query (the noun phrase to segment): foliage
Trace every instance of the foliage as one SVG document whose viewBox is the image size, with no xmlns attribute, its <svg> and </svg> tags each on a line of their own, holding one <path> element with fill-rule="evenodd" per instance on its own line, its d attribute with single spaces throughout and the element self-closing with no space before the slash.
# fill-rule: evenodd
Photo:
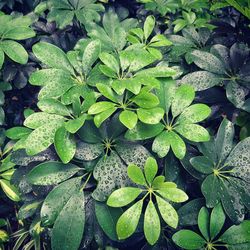
<svg viewBox="0 0 250 250">
<path fill-rule="evenodd" d="M 242 222 L 240 225 L 236 225 L 232 226 L 226 230 L 222 235 L 220 232 L 225 222 L 226 217 L 220 203 L 213 208 L 210 215 L 207 207 L 202 207 L 199 213 L 198 218 L 198 225 L 201 235 L 193 231 L 184 229 L 185 230 L 181 230 L 173 235 L 173 241 L 180 247 L 187 249 L 197 249 L 204 248 L 208 250 L 213 249 L 220 249 L 220 247 L 226 247 L 229 249 L 235 249 L 242 246 L 249 246 L 250 240 L 248 233 L 250 226 L 250 221 L 247 220 Z"/>
<path fill-rule="evenodd" d="M 163 219 L 169 226 L 176 228 L 178 224 L 178 215 L 174 208 L 170 204 L 167 200 L 174 202 L 185 202 L 189 197 L 181 190 L 177 188 L 175 183 L 171 182 L 164 182 L 164 176 L 156 176 L 158 169 L 157 163 L 154 158 L 150 157 L 146 161 L 144 168 L 144 174 L 138 166 L 134 165 L 128 165 L 128 175 L 131 180 L 138 185 L 147 189 L 143 189 L 138 187 L 126 187 L 115 190 L 109 197 L 107 201 L 107 205 L 114 207 L 122 207 L 127 205 L 134 201 L 139 196 L 143 193 L 142 199 L 137 201 L 121 215 L 117 222 L 116 228 L 119 239 L 125 239 L 132 235 L 136 229 L 142 212 L 143 201 L 149 196 L 149 201 L 146 208 L 144 216 L 144 233 L 146 238 L 150 245 L 154 245 L 159 238 L 161 225 L 158 213 L 152 200 L 154 196 L 156 199 L 158 208 Z"/>
<path fill-rule="evenodd" d="M 152 0 L 131 1 L 127 0 L 65 0 L 33 1 L 27 0 L 7 1 L 1 0 L 0 5 L 0 59 L 0 158 L 0 239 L 0 250 L 18 250 L 139 249 L 249 249 L 249 185 L 250 153 L 249 128 L 249 69 L 250 55 L 248 1 Z"/>
</svg>

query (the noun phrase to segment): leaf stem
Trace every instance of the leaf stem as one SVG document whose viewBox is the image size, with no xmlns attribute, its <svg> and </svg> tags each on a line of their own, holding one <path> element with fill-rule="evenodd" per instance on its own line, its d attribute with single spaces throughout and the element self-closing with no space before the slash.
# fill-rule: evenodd
<svg viewBox="0 0 250 250">
<path fill-rule="evenodd" d="M 85 182 L 81 188 L 80 191 L 83 191 L 87 184 L 92 174 L 92 172 L 90 172 Z"/>
</svg>

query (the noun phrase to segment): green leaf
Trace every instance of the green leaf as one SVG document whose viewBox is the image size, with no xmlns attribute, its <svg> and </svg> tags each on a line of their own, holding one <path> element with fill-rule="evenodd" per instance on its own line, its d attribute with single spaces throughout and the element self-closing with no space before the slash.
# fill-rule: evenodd
<svg viewBox="0 0 250 250">
<path fill-rule="evenodd" d="M 140 200 L 124 212 L 117 222 L 116 230 L 117 230 L 118 237 L 120 240 L 128 238 L 130 236 L 134 233 L 136 229 L 141 215 L 143 202 L 144 201 Z"/>
<path fill-rule="evenodd" d="M 162 78 L 160 82 L 160 88 L 155 90 L 156 94 L 159 99 L 160 103 L 159 106 L 164 109 L 167 114 L 168 112 L 170 107 L 173 99 L 175 95 L 176 89 L 176 83 L 174 80 L 167 78 Z"/>
<path fill-rule="evenodd" d="M 2 179 L 0 179 L 0 184 L 4 192 L 8 197 L 9 198 L 13 201 L 17 202 L 21 200 L 20 195 L 19 197 L 19 193 L 17 189 L 17 188 L 10 184 L 10 182 L 6 180 Z"/>
<path fill-rule="evenodd" d="M 47 227 L 53 225 L 56 219 L 62 210 L 63 208 L 72 196 L 72 195 L 80 191 L 81 178 L 73 178 L 71 179 L 66 181 L 60 184 L 51 191 L 50 192 L 45 199 L 41 208 L 41 212 L 40 213 L 42 224 Z"/>
<path fill-rule="evenodd" d="M 129 178 L 135 183 L 141 185 L 145 186 L 147 185 L 146 182 L 144 175 L 141 169 L 137 166 L 133 164 L 132 164 L 128 166 L 127 170 Z"/>
<path fill-rule="evenodd" d="M 141 194 L 142 190 L 138 188 L 132 187 L 124 187 L 114 191 L 109 197 L 106 204 L 112 207 L 122 207 L 127 205 L 133 201 Z"/>
<path fill-rule="evenodd" d="M 129 129 L 133 129 L 136 126 L 138 118 L 136 114 L 134 112 L 127 110 L 125 110 L 121 112 L 119 116 L 119 119 L 122 123 L 123 124 Z"/>
<path fill-rule="evenodd" d="M 214 207 L 220 200 L 220 192 L 221 192 L 219 183 L 218 179 L 215 175 L 211 174 L 212 175 L 208 175 L 201 185 L 201 190 L 203 194 L 206 199 L 206 203 L 207 207 Z M 210 191 L 213 190 L 213 192 Z"/>
<path fill-rule="evenodd" d="M 173 69 L 167 66 L 160 66 L 159 64 L 159 66 L 142 70 L 140 70 L 137 74 L 136 72 L 136 76 L 154 77 L 156 78 L 160 77 L 158 78 L 172 77 L 176 75 L 176 71 Z"/>
<path fill-rule="evenodd" d="M 154 140 L 152 146 L 152 151 L 158 154 L 159 157 L 161 158 L 165 156 L 166 156 L 170 149 L 170 139 L 169 141 L 170 135 L 168 131 L 164 131 L 158 135 Z"/>
<path fill-rule="evenodd" d="M 215 74 L 207 71 L 195 71 L 197 72 L 193 72 L 186 75 L 181 79 L 181 83 L 184 84 L 188 84 L 192 86 L 196 91 L 200 91 L 208 89 L 214 86 L 218 85 L 222 82 L 222 78 Z"/>
<path fill-rule="evenodd" d="M 156 196 L 157 204 L 162 217 L 165 222 L 170 226 L 174 228 L 177 228 L 178 224 L 178 215 L 174 208 L 168 203 L 170 202 L 165 201 L 165 200 L 158 196 Z"/>
<path fill-rule="evenodd" d="M 38 102 L 37 105 L 41 111 L 49 113 L 51 114 L 55 114 L 65 116 L 69 116 L 70 114 L 70 112 L 66 106 L 64 105 L 59 101 L 55 99 L 49 98 L 51 99 L 43 99 Z"/>
<path fill-rule="evenodd" d="M 22 64 L 26 64 L 28 60 L 28 54 L 22 45 L 14 41 L 8 40 L 3 40 L 5 41 L 1 41 L 0 46 L 1 49 L 7 54 L 9 58 L 18 63 Z"/>
<path fill-rule="evenodd" d="M 234 167 L 234 171 L 233 175 L 239 177 L 244 180 L 248 182 L 250 181 L 249 170 L 250 164 L 250 156 L 249 152 L 250 148 L 250 137 L 248 137 L 237 144 L 233 150 L 230 153 L 228 157 L 225 162 L 226 165 L 227 163 L 227 166 L 232 166 Z"/>
<path fill-rule="evenodd" d="M 115 107 L 116 104 L 111 102 L 105 101 L 100 101 L 102 102 L 98 102 L 94 104 L 89 108 L 88 113 L 93 115 L 94 114 L 98 114 L 104 111 L 106 111 Z"/>
<path fill-rule="evenodd" d="M 149 36 L 150 36 L 153 31 L 155 24 L 155 17 L 151 15 L 152 16 L 148 16 L 145 21 L 144 24 L 143 30 L 144 32 L 144 36 L 146 40 L 147 40 Z"/>
<path fill-rule="evenodd" d="M 2 49 L 0 47 L 0 70 L 2 68 L 4 61 L 4 53 Z"/>
<path fill-rule="evenodd" d="M 204 237 L 208 242 L 209 238 L 209 213 L 206 207 L 202 207 L 200 211 L 198 217 L 198 226 L 200 231 Z"/>
<path fill-rule="evenodd" d="M 28 136 L 24 143 L 24 146 L 28 155 L 34 155 L 39 153 L 45 150 L 46 149 L 53 143 L 56 130 L 63 125 L 63 121 L 59 120 L 52 122 L 48 121 L 48 123 L 44 125 L 43 125 L 36 129 L 30 134 Z"/>
<path fill-rule="evenodd" d="M 179 219 L 180 225 L 185 226 L 190 226 L 197 225 L 198 223 L 198 215 L 200 210 L 205 204 L 205 199 L 203 198 L 199 198 L 191 200 L 185 204 L 179 209 L 178 210 Z"/>
<path fill-rule="evenodd" d="M 190 159 L 190 162 L 194 168 L 200 172 L 205 174 L 209 174 L 213 173 L 213 170 L 214 166 L 212 161 L 210 161 L 207 157 L 203 156 L 196 156 L 198 157 L 194 157 Z"/>
<path fill-rule="evenodd" d="M 187 21 L 183 19 L 177 19 L 174 24 L 175 24 L 174 29 L 174 33 L 176 33 L 183 29 L 183 28 L 187 26 Z"/>
<path fill-rule="evenodd" d="M 190 230 L 181 230 L 179 231 L 173 235 L 172 239 L 176 245 L 177 245 L 182 248 L 187 249 L 201 249 L 205 246 L 206 242 L 201 236 L 194 232 Z"/>
<path fill-rule="evenodd" d="M 164 110 L 161 108 L 158 107 L 150 109 L 139 108 L 137 111 L 138 118 L 143 122 L 147 124 L 158 124 L 163 117 L 164 115 Z"/>
<path fill-rule="evenodd" d="M 58 123 L 64 120 L 65 119 L 61 116 L 53 114 L 49 114 L 44 112 L 37 112 L 32 114 L 25 119 L 24 124 L 26 127 L 34 129 L 39 128 L 39 127 L 47 124 L 51 122 L 58 122 Z"/>
<path fill-rule="evenodd" d="M 160 220 L 158 214 L 154 205 L 152 201 L 150 200 L 146 208 L 144 218 L 144 232 L 146 239 L 150 245 L 154 245 L 157 241 L 159 238 L 161 229 Z"/>
<path fill-rule="evenodd" d="M 159 47 L 168 46 L 172 45 L 172 42 L 166 38 L 163 34 L 158 34 L 154 36 L 150 41 L 150 46 L 153 47 Z"/>
<path fill-rule="evenodd" d="M 35 56 L 43 63 L 52 68 L 58 69 L 62 69 L 68 72 L 68 71 L 74 74 L 74 70 L 68 59 L 66 55 L 61 49 L 56 46 L 49 43 L 43 42 L 39 42 L 32 47 L 32 50 Z"/>
<path fill-rule="evenodd" d="M 195 124 L 181 124 L 177 126 L 174 129 L 184 137 L 191 141 L 198 142 L 203 142 L 208 141 L 210 140 L 210 136 L 207 130 L 199 125 Z"/>
<path fill-rule="evenodd" d="M 215 144 L 216 154 L 218 155 L 218 159 L 220 162 L 224 161 L 232 149 L 233 147 L 234 129 L 234 125 L 229 120 L 225 119 L 224 119 L 220 125 L 215 140 Z M 239 151 L 236 153 L 240 153 Z"/>
<path fill-rule="evenodd" d="M 75 174 L 81 169 L 75 165 L 69 163 L 65 164 L 58 162 L 49 161 L 49 162 L 42 163 L 38 165 L 30 171 L 27 177 L 29 182 L 30 183 L 34 185 L 54 185 L 66 180 Z"/>
<path fill-rule="evenodd" d="M 31 133 L 32 131 L 31 129 L 24 127 L 14 127 L 12 128 L 11 128 L 7 130 L 6 129 L 5 135 L 9 138 L 13 140 L 21 139 L 23 137 Z"/>
<path fill-rule="evenodd" d="M 175 117 L 182 113 L 184 109 L 190 105 L 193 101 L 195 96 L 195 92 L 192 86 L 186 85 L 181 85 L 177 90 L 172 101 L 172 108 L 171 106 L 172 115 Z"/>
<path fill-rule="evenodd" d="M 211 111 L 211 110 L 207 105 L 203 104 L 195 104 L 190 106 L 185 109 L 184 110 L 178 118 L 177 123 L 196 123 L 200 122 L 204 120 L 210 115 Z"/>
<path fill-rule="evenodd" d="M 171 201 L 176 202 L 183 202 L 187 200 L 188 200 L 188 198 L 187 194 L 183 191 L 177 188 L 165 188 L 163 187 L 156 191 L 158 193 L 163 197 Z"/>
<path fill-rule="evenodd" d="M 67 163 L 71 161 L 71 160 L 74 156 L 76 151 L 76 144 L 72 136 L 72 135 L 69 134 L 64 127 L 62 127 L 58 129 L 55 134 L 55 138 L 54 143 L 56 151 L 63 163 Z"/>
<path fill-rule="evenodd" d="M 87 120 L 84 124 L 82 128 L 79 129 L 78 134 L 83 141 L 90 143 L 97 143 L 101 142 L 101 135 L 99 129 L 97 129 L 93 122 L 94 121 L 91 121 Z"/>
<path fill-rule="evenodd" d="M 82 114 L 82 115 L 75 119 L 69 120 L 65 123 L 65 126 L 64 124 L 66 130 L 71 133 L 74 134 L 84 125 L 86 118 L 87 120 L 87 116 L 86 114 Z"/>
<path fill-rule="evenodd" d="M 21 206 L 18 212 L 17 218 L 20 220 L 24 220 L 34 215 L 40 205 L 42 201 L 41 200 L 35 201 L 37 200 L 29 202 L 28 202 Z"/>
<path fill-rule="evenodd" d="M 130 130 L 128 130 L 125 134 L 125 138 L 129 140 L 142 140 L 151 138 L 156 136 L 160 133 L 161 133 L 164 128 L 164 125 L 160 123 L 159 124 L 149 125 L 139 122 L 138 122 L 134 129 Z"/>
<path fill-rule="evenodd" d="M 210 222 L 210 235 L 212 241 L 220 232 L 225 222 L 226 217 L 222 207 L 221 204 L 222 203 L 218 203 L 213 209 L 211 213 Z"/>
<path fill-rule="evenodd" d="M 35 36 L 36 35 L 34 31 L 31 28 L 27 27 L 16 27 L 8 30 L 4 35 L 4 39 L 21 40 L 27 39 Z"/>
<path fill-rule="evenodd" d="M 114 113 L 117 109 L 118 108 L 114 107 L 112 108 L 111 108 L 107 110 L 102 112 L 103 113 L 97 114 L 94 118 L 94 122 L 96 126 L 97 127 L 99 128 L 104 121 Z"/>
<path fill-rule="evenodd" d="M 99 202 L 95 202 L 95 212 L 97 220 L 100 226 L 107 236 L 111 239 L 115 241 L 117 241 L 118 240 L 116 230 L 116 224 L 118 220 L 122 213 L 122 209 L 109 207 L 105 204 Z"/>
<path fill-rule="evenodd" d="M 220 238 L 222 241 L 230 245 L 234 245 L 248 242 L 249 244 L 250 240 L 250 236 L 249 232 L 250 228 L 250 222 L 249 220 L 245 220 L 247 221 L 243 221 L 240 225 L 234 225 L 232 226 L 228 229 L 226 231 Z"/>
<path fill-rule="evenodd" d="M 220 74 L 225 74 L 225 68 L 224 63 L 215 56 L 212 54 L 208 52 L 198 50 L 194 50 L 191 54 L 192 57 L 195 64 L 202 69 L 213 73 Z"/>
<path fill-rule="evenodd" d="M 85 225 L 85 208 L 84 193 L 80 192 L 73 195 L 66 204 L 61 212 L 57 218 L 53 227 L 51 240 L 52 248 L 54 250 L 65 250 L 69 249 L 74 250 L 78 250 L 82 239 Z"/>
<path fill-rule="evenodd" d="M 104 52 L 100 54 L 100 59 L 107 67 L 111 69 L 117 74 L 119 74 L 120 68 L 119 64 L 115 57 L 111 54 Z"/>
<path fill-rule="evenodd" d="M 183 159 L 186 153 L 186 146 L 184 142 L 180 136 L 174 132 L 173 131 L 169 131 L 168 133 L 169 135 L 168 139 L 172 149 L 175 155 L 178 159 Z"/>
<path fill-rule="evenodd" d="M 137 104 L 139 106 L 143 108 L 149 109 L 147 108 L 153 108 L 159 104 L 159 100 L 158 100 L 157 96 L 154 95 L 154 94 L 146 92 L 142 92 L 139 94 L 134 98 L 133 97 L 133 102 Z"/>
<path fill-rule="evenodd" d="M 153 157 L 149 157 L 146 161 L 145 165 L 144 166 L 144 171 L 146 179 L 149 184 L 153 184 L 152 183 L 156 175 L 158 170 L 158 166 L 156 161 Z"/>
<path fill-rule="evenodd" d="M 100 83 L 96 84 L 96 86 L 100 93 L 104 96 L 110 100 L 114 102 L 118 102 L 117 98 L 113 90 L 108 86 L 105 84 Z"/>
<path fill-rule="evenodd" d="M 91 41 L 86 47 L 83 54 L 82 58 L 82 62 L 83 72 L 87 75 L 91 69 L 91 68 L 97 59 L 98 59 L 100 51 L 101 51 L 101 45 L 99 40 L 93 40 L 95 41 Z"/>
</svg>

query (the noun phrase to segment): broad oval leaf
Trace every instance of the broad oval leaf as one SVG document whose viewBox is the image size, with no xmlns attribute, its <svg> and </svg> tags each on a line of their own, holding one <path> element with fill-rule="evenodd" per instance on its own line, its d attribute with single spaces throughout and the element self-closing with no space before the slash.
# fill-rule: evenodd
<svg viewBox="0 0 250 250">
<path fill-rule="evenodd" d="M 146 161 L 144 168 L 144 171 L 147 182 L 151 185 L 156 175 L 158 170 L 158 166 L 156 161 L 153 157 L 149 157 Z"/>
<path fill-rule="evenodd" d="M 66 204 L 61 212 L 57 218 L 53 227 L 51 241 L 53 250 L 78 250 L 82 239 L 85 225 L 85 206 L 84 193 L 79 192 L 73 195 Z"/>
<path fill-rule="evenodd" d="M 188 200 L 188 198 L 187 194 L 183 191 L 177 188 L 165 188 L 163 187 L 156 191 L 158 193 L 163 197 L 171 201 L 176 202 L 183 202 L 187 200 Z"/>
<path fill-rule="evenodd" d="M 118 237 L 121 241 L 121 239 L 125 239 L 132 235 L 135 231 L 137 227 L 141 214 L 142 210 L 143 200 L 140 200 L 124 212 L 119 219 L 117 223 L 116 229 L 117 231 Z"/>
<path fill-rule="evenodd" d="M 144 232 L 146 239 L 150 245 L 154 245 L 157 241 L 159 238 L 161 229 L 160 220 L 156 209 L 152 201 L 153 200 L 150 200 L 146 208 L 144 218 Z"/>
<path fill-rule="evenodd" d="M 132 187 L 124 187 L 114 191 L 109 197 L 107 201 L 107 203 L 109 206 L 116 207 L 122 207 L 127 205 L 133 201 L 141 194 L 142 190 L 138 188 Z"/>
<path fill-rule="evenodd" d="M 199 229 L 203 236 L 208 242 L 209 238 L 209 213 L 207 208 L 206 207 L 202 207 L 199 213 L 198 218 L 198 225 Z"/>
<path fill-rule="evenodd" d="M 65 164 L 58 162 L 50 161 L 52 162 L 49 162 L 41 163 L 31 170 L 27 176 L 29 183 L 33 184 L 34 185 L 52 185 L 57 184 L 65 180 L 66 180 L 72 176 L 80 170 L 80 168 L 75 165 L 69 163 Z"/>
</svg>

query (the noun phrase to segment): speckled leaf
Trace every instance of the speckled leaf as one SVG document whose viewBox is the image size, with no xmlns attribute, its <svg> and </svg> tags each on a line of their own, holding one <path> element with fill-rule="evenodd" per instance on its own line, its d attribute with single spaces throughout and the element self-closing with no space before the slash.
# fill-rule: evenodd
<svg viewBox="0 0 250 250">
<path fill-rule="evenodd" d="M 225 212 L 234 223 L 237 224 L 243 221 L 244 220 L 245 212 L 244 205 L 242 201 L 242 197 L 234 186 L 226 180 L 218 180 L 220 181 L 221 193 L 224 195 L 221 195 L 221 199 L 223 207 L 225 211 Z M 211 186 L 210 188 L 210 193 L 211 191 Z"/>
<path fill-rule="evenodd" d="M 82 239 L 85 225 L 85 208 L 84 193 L 80 192 L 73 195 L 66 204 L 56 220 L 52 232 L 52 236 L 51 240 L 52 244 L 52 250 L 78 250 Z"/>
<path fill-rule="evenodd" d="M 201 126 L 196 124 L 183 124 L 176 126 L 174 129 L 184 137 L 191 141 L 198 142 L 210 141 L 210 136 L 207 130 Z"/>
<path fill-rule="evenodd" d="M 99 157 L 104 151 L 104 146 L 100 143 L 93 144 L 87 143 L 81 141 L 77 143 L 77 145 L 75 155 L 74 157 L 79 160 L 86 161 L 91 161 Z"/>
<path fill-rule="evenodd" d="M 233 147 L 234 130 L 234 126 L 233 123 L 226 119 L 224 119 L 220 125 L 215 139 L 215 143 L 216 153 L 218 157 L 218 161 L 223 162 L 226 158 L 232 149 Z M 240 151 L 239 150 L 236 154 L 236 155 L 240 153 Z"/>
<path fill-rule="evenodd" d="M 66 71 L 71 71 L 69 72 L 74 73 L 74 70 L 69 61 L 66 55 L 61 49 L 54 45 L 49 43 L 43 42 L 39 42 L 32 47 L 32 50 L 36 57 L 45 64 L 51 68 L 62 69 Z"/>
<path fill-rule="evenodd" d="M 92 66 L 98 58 L 101 50 L 101 45 L 99 40 L 94 40 L 90 42 L 86 47 L 83 54 L 82 61 L 83 72 L 87 75 L 91 69 Z"/>
<path fill-rule="evenodd" d="M 36 71 L 33 72 L 30 76 L 29 81 L 32 85 L 39 86 L 45 86 L 49 84 L 53 85 L 57 85 L 57 83 L 62 83 L 65 81 L 69 81 L 71 77 L 71 74 L 68 72 L 61 69 L 56 69 L 52 68 L 54 69 L 43 69 Z"/>
<path fill-rule="evenodd" d="M 146 69 L 140 71 L 135 75 L 139 76 L 143 76 L 159 78 L 162 77 L 162 78 L 167 77 L 172 77 L 176 75 L 176 71 L 173 69 L 167 66 L 156 66 L 158 67 L 154 67 Z"/>
<path fill-rule="evenodd" d="M 195 96 L 195 92 L 192 86 L 186 85 L 181 85 L 177 90 L 173 98 L 172 103 L 171 110 L 174 117 L 178 116 L 181 112 L 193 102 Z"/>
<path fill-rule="evenodd" d="M 76 144 L 74 139 L 64 127 L 62 127 L 58 129 L 55 134 L 54 143 L 56 151 L 63 163 L 67 163 L 70 162 L 73 157 L 74 157 L 76 149 Z"/>
<path fill-rule="evenodd" d="M 118 237 L 121 241 L 121 239 L 125 239 L 132 235 L 136 229 L 141 215 L 143 202 L 144 201 L 140 200 L 124 212 L 117 222 L 116 230 L 117 230 Z"/>
<path fill-rule="evenodd" d="M 233 166 L 235 171 L 233 174 L 234 175 L 241 178 L 249 183 L 250 181 L 250 174 L 249 176 L 250 170 L 250 153 L 249 155 L 250 149 L 250 137 L 247 138 L 237 144 L 236 146 L 231 152 L 226 160 L 225 164 L 227 164 L 229 166 Z"/>
<path fill-rule="evenodd" d="M 80 168 L 73 164 L 67 163 L 69 164 L 64 164 L 60 162 L 51 162 L 53 161 L 49 162 L 42 163 L 38 165 L 30 171 L 27 177 L 29 182 L 30 183 L 34 185 L 54 185 L 66 180 L 72 176 L 80 170 Z"/>
<path fill-rule="evenodd" d="M 161 229 L 160 220 L 156 209 L 152 200 L 150 200 L 146 208 L 144 218 L 144 232 L 146 239 L 150 245 L 154 245 L 157 241 L 159 238 Z"/>
<path fill-rule="evenodd" d="M 50 114 L 43 112 L 36 112 L 27 117 L 24 122 L 24 125 L 29 128 L 34 129 L 38 128 L 49 123 L 52 123 L 56 122 L 61 123 L 64 119 L 62 116 L 54 114 Z"/>
<path fill-rule="evenodd" d="M 119 64 L 115 57 L 111 54 L 104 52 L 100 54 L 100 60 L 108 67 L 113 71 L 118 74 L 119 74 L 120 68 Z"/>
<path fill-rule="evenodd" d="M 43 151 L 49 147 L 54 141 L 54 138 L 56 130 L 63 125 L 63 121 L 59 120 L 55 121 L 47 121 L 47 124 L 45 124 L 36 129 L 30 134 L 29 135 L 25 141 L 25 148 L 28 155 L 34 155 Z"/>
<path fill-rule="evenodd" d="M 56 219 L 62 210 L 63 208 L 72 196 L 72 195 L 78 191 L 79 191 L 81 182 L 81 178 L 73 178 L 62 183 L 56 187 L 48 194 L 43 203 L 40 214 L 42 223 L 45 226 L 49 226 L 53 225 Z"/>
<path fill-rule="evenodd" d="M 194 50 L 191 54 L 194 62 L 197 66 L 204 70 L 206 70 L 213 73 L 220 74 L 224 74 L 225 72 L 225 70 L 224 63 L 215 56 L 212 54 L 208 52 L 196 50 Z"/>
<path fill-rule="evenodd" d="M 147 159 L 147 158 L 151 156 L 150 152 L 143 146 L 139 144 L 136 144 L 124 143 L 116 146 L 116 151 L 121 158 L 127 165 L 134 164 L 143 169 L 144 166 Z"/>
<path fill-rule="evenodd" d="M 26 64 L 28 60 L 28 54 L 22 45 L 14 41 L 9 40 L 5 40 L 0 42 L 0 48 L 6 53 L 9 58 L 18 63 L 22 64 Z"/>
<path fill-rule="evenodd" d="M 192 105 L 183 110 L 183 111 L 177 120 L 177 123 L 196 123 L 200 122 L 204 120 L 210 115 L 211 111 L 211 110 L 207 105 L 203 104 L 196 104 Z"/>
<path fill-rule="evenodd" d="M 94 169 L 93 174 L 94 178 L 98 181 L 97 187 L 92 194 L 93 198 L 99 201 L 105 201 L 115 188 L 115 187 L 119 187 L 124 186 L 129 183 L 129 180 L 127 174 L 127 169 L 126 165 L 122 162 L 119 156 L 114 152 L 112 152 L 111 155 L 106 157 L 104 156 L 99 160 Z"/>
<path fill-rule="evenodd" d="M 147 124 L 158 124 L 163 117 L 164 115 L 164 110 L 162 108 L 156 107 L 157 108 L 147 109 L 139 108 L 137 111 L 138 119 Z"/>
<path fill-rule="evenodd" d="M 165 200 L 158 196 L 156 196 L 157 204 L 160 212 L 163 219 L 167 224 L 173 228 L 177 228 L 178 222 L 178 215 L 174 208 L 168 203 L 170 202 L 165 201 Z"/>
<path fill-rule="evenodd" d="M 143 32 L 144 30 L 144 36 L 146 40 L 147 40 L 149 36 L 150 36 L 153 31 L 155 24 L 155 17 L 151 15 L 147 17 L 144 23 Z"/>
<path fill-rule="evenodd" d="M 124 187 L 114 191 L 109 197 L 106 204 L 112 207 L 122 207 L 127 205 L 133 201 L 141 194 L 142 190 L 138 188 L 132 187 Z"/>
<path fill-rule="evenodd" d="M 41 110 L 50 114 L 55 114 L 65 116 L 69 116 L 70 114 L 70 112 L 66 106 L 64 105 L 59 101 L 55 99 L 49 98 L 51 99 L 43 99 L 38 102 L 37 105 L 39 108 Z"/>
<path fill-rule="evenodd" d="M 193 86 L 196 91 L 200 91 L 205 90 L 214 86 L 218 85 L 222 82 L 222 78 L 218 77 L 219 76 L 215 74 L 207 71 L 195 71 L 197 72 L 193 72 L 186 75 L 181 79 L 181 83 L 184 84 L 188 84 L 192 86 Z"/>
</svg>

